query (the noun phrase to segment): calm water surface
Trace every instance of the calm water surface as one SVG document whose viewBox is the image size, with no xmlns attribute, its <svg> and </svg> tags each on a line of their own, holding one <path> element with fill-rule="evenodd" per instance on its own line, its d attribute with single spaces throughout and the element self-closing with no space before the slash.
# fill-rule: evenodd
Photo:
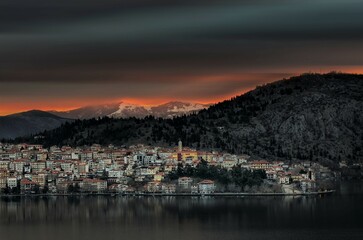
<svg viewBox="0 0 363 240">
<path fill-rule="evenodd" d="M 0 200 L 0 239 L 12 240 L 24 239 L 28 240 L 57 239 L 146 239 L 185 239 L 189 240 L 200 239 L 216 239 L 220 240 L 231 239 L 280 239 L 308 240 L 339 239 L 363 239 L 363 182 L 343 183 L 339 192 L 332 196 L 318 197 L 255 197 L 233 198 L 180 198 L 94 197 L 72 198 L 59 197 L 43 198 L 16 198 Z"/>
</svg>

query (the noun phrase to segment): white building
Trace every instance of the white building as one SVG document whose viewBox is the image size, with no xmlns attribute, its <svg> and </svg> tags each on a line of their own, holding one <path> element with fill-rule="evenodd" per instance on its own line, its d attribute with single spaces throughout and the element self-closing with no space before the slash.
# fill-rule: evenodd
<svg viewBox="0 0 363 240">
<path fill-rule="evenodd" d="M 214 192 L 215 190 L 215 185 L 214 181 L 210 180 L 204 180 L 198 183 L 198 189 L 199 193 L 204 194 L 209 194 Z"/>
<path fill-rule="evenodd" d="M 178 180 L 178 186 L 184 189 L 186 189 L 190 187 L 192 183 L 193 179 L 192 181 L 192 178 L 188 177 L 180 177 Z"/>
</svg>

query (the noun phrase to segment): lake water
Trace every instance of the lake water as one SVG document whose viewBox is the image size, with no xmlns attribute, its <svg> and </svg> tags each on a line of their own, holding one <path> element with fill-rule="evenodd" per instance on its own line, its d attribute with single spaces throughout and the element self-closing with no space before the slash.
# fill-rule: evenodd
<svg viewBox="0 0 363 240">
<path fill-rule="evenodd" d="M 339 192 L 331 196 L 317 197 L 257 197 L 227 198 L 184 198 L 120 197 L 93 197 L 73 198 L 59 197 L 37 198 L 14 198 L 10 199 L 2 198 L 0 202 L 0 239 L 8 240 L 79 239 L 141 239 L 149 240 L 154 239 L 185 239 L 189 240 L 200 239 L 216 239 L 220 240 L 233 239 L 262 239 L 277 240 L 291 239 L 295 240 L 352 239 L 363 240 L 363 182 L 343 183 Z"/>
</svg>

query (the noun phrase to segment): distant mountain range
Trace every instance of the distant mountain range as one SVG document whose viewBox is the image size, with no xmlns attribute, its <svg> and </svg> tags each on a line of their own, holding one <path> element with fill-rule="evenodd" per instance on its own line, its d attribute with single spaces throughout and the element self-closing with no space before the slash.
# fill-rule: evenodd
<svg viewBox="0 0 363 240">
<path fill-rule="evenodd" d="M 102 117 L 106 116 L 116 118 L 124 118 L 133 117 L 142 118 L 151 115 L 156 117 L 169 118 L 179 116 L 186 115 L 197 112 L 210 106 L 211 105 L 205 104 L 192 103 L 184 102 L 177 102 L 176 101 L 154 106 L 145 106 L 123 102 L 117 103 L 108 104 L 92 106 L 88 106 L 68 111 L 51 111 L 49 112 L 60 117 L 72 119 L 86 119 Z"/>
<path fill-rule="evenodd" d="M 73 120 L 64 118 L 42 111 L 36 110 L 31 110 L 33 111 L 24 112 L 10 115 L 6 116 L 0 117 L 0 139 L 4 138 L 8 139 L 37 133 L 45 130 L 49 130 L 58 127 L 63 123 L 68 122 Z"/>
<path fill-rule="evenodd" d="M 150 115 L 163 118 L 170 118 L 178 116 L 186 115 L 200 111 L 202 109 L 209 107 L 209 105 L 204 104 L 181 102 L 171 102 L 160 105 L 147 107 L 139 105 L 120 102 L 121 103 L 104 104 L 102 105 L 88 106 L 68 111 L 51 111 L 47 112 L 38 110 L 34 110 L 0 117 L 0 139 L 4 138 L 9 139 L 28 135 L 59 127 L 63 123 L 70 122 L 76 119 L 87 119 L 103 117 L 122 118 L 134 117 L 139 118 L 143 118 Z"/>
<path fill-rule="evenodd" d="M 307 74 L 261 86 L 245 94 L 211 106 L 194 114 L 164 120 L 148 117 L 141 119 L 130 118 L 122 119 L 104 118 L 97 120 L 79 120 L 43 134 L 43 139 L 22 138 L 16 141 L 28 141 L 48 145 L 89 145 L 93 143 L 129 145 L 136 143 L 167 145 L 174 145 L 180 138 L 184 145 L 201 149 L 215 149 L 235 153 L 244 153 L 263 158 L 278 159 L 301 159 L 331 163 L 336 163 L 342 160 L 355 162 L 363 160 L 363 75 L 341 74 Z M 134 107 L 127 108 L 119 106 L 117 110 L 107 115 L 124 114 L 124 109 L 132 110 L 138 108 Z M 175 107 L 163 106 L 161 112 L 170 114 Z M 145 113 L 150 110 L 144 108 Z"/>
</svg>

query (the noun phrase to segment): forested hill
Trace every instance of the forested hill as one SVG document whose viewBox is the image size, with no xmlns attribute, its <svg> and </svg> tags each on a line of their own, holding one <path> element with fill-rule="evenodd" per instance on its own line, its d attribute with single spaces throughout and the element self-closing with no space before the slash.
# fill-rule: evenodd
<svg viewBox="0 0 363 240">
<path fill-rule="evenodd" d="M 182 139 L 184 145 L 201 149 L 217 149 L 234 153 L 245 153 L 261 157 L 282 158 L 290 159 L 294 158 L 336 162 L 340 160 L 362 161 L 363 149 L 363 75 L 342 74 L 332 73 L 323 75 L 317 74 L 306 74 L 258 87 L 254 90 L 242 95 L 212 106 L 208 110 L 203 110 L 197 114 L 169 119 L 156 119 L 152 117 L 147 117 L 143 119 L 130 118 L 126 119 L 112 119 L 108 118 L 77 121 L 65 124 L 61 127 L 51 131 L 44 132 L 45 139 L 33 140 L 48 145 L 58 144 L 81 145 L 96 143 L 127 145 L 137 143 L 175 145 L 178 139 Z M 18 141 L 29 141 L 29 139 L 18 139 Z"/>
<path fill-rule="evenodd" d="M 41 131 L 53 129 L 59 127 L 62 123 L 69 122 L 73 121 L 73 120 L 60 117 L 43 111 L 37 110 L 33 110 L 31 111 L 23 112 L 5 116 L 0 116 L 0 139 L 5 138 L 15 138 L 20 136 L 24 136 L 37 133 Z"/>
</svg>

